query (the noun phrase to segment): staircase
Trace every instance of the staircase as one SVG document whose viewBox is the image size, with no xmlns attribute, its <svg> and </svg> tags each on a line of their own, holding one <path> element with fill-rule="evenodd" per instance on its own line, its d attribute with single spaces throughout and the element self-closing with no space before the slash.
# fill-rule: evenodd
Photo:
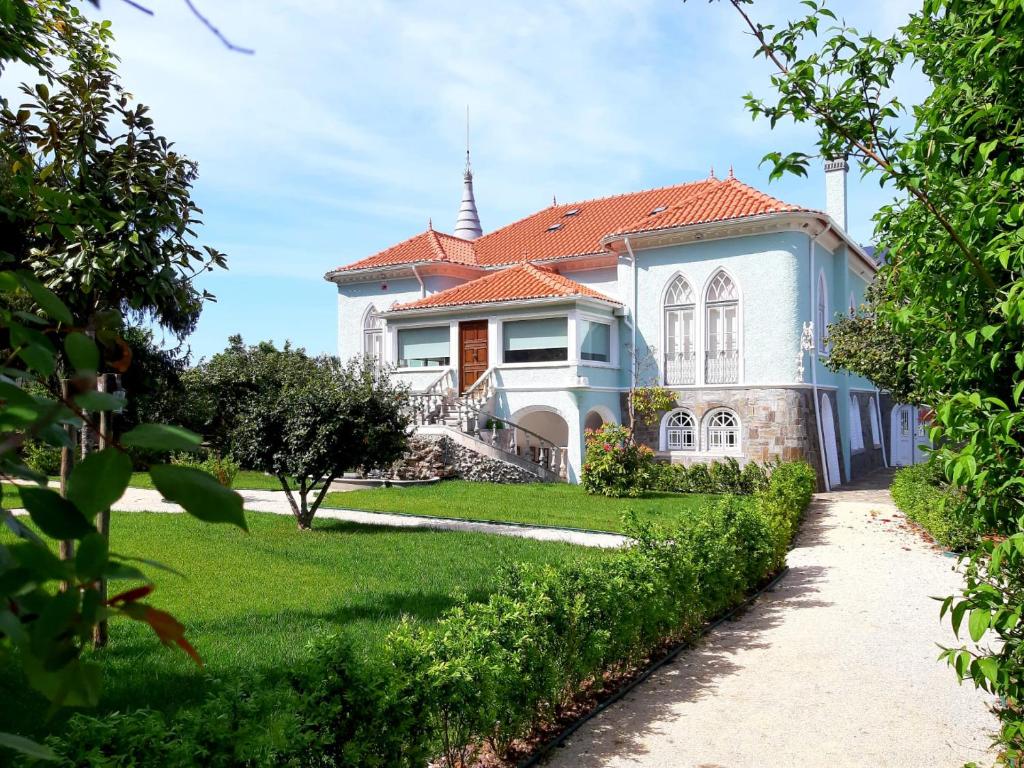
<svg viewBox="0 0 1024 768">
<path fill-rule="evenodd" d="M 424 433 L 449 432 L 461 444 L 484 455 L 522 467 L 546 482 L 565 482 L 567 477 L 567 460 L 566 449 L 523 427 L 493 413 L 493 405 L 496 392 L 493 369 L 489 369 L 464 393 L 459 396 L 456 373 L 452 368 L 447 370 L 425 390 L 409 393 L 409 412 L 415 431 Z"/>
</svg>

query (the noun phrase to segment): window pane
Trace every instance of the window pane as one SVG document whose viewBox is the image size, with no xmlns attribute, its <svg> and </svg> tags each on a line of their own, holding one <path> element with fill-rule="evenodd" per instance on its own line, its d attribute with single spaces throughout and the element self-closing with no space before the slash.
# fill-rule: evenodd
<svg viewBox="0 0 1024 768">
<path fill-rule="evenodd" d="M 563 361 L 568 359 L 567 317 L 508 322 L 503 324 L 503 359 L 506 363 Z"/>
<path fill-rule="evenodd" d="M 403 367 L 448 366 L 450 359 L 450 331 L 448 326 L 439 326 L 426 328 L 404 329 L 398 331 L 398 347 L 399 365 Z"/>
<path fill-rule="evenodd" d="M 584 320 L 581 324 L 582 339 L 581 348 L 581 359 L 586 360 L 604 362 L 610 362 L 610 325 L 603 323 L 592 322 Z"/>
</svg>

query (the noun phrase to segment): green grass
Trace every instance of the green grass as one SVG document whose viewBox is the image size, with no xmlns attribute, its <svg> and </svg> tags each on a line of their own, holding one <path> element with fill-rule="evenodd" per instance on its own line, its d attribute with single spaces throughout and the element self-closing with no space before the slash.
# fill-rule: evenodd
<svg viewBox="0 0 1024 768">
<path fill-rule="evenodd" d="M 480 601 L 494 588 L 496 566 L 510 561 L 557 562 L 573 558 L 606 557 L 601 551 L 508 537 L 354 525 L 337 521 L 320 521 L 311 532 L 299 532 L 289 517 L 255 513 L 246 515 L 252 532 L 248 534 L 229 526 L 203 524 L 183 514 L 113 513 L 111 550 L 161 561 L 182 571 L 185 578 L 154 570 L 150 572 L 157 586 L 150 602 L 174 615 L 187 626 L 187 636 L 205 660 L 205 669 L 196 668 L 183 653 L 162 647 L 146 626 L 120 619 L 112 623 L 110 648 L 97 654 L 106 672 L 102 711 L 148 706 L 168 711 L 201 698 L 214 678 L 252 671 L 275 674 L 303 655 L 306 642 L 320 627 L 348 635 L 362 653 L 371 654 L 403 615 L 433 622 L 462 595 Z M 14 664 L 0 666 L 0 718 L 5 730 L 36 734 L 46 707 L 41 697 L 27 692 Z M 111 590 L 126 589 L 131 583 L 117 582 Z M 0 540 L 10 540 L 10 534 L 0 530 Z"/>
<path fill-rule="evenodd" d="M 237 490 L 282 490 L 281 485 L 277 477 L 271 476 L 261 472 L 248 470 L 241 470 L 235 478 L 232 487 Z M 131 487 L 150 489 L 154 488 L 151 478 L 147 472 L 134 472 L 130 483 Z"/>
<path fill-rule="evenodd" d="M 633 510 L 641 521 L 671 523 L 685 516 L 693 509 L 707 500 L 707 496 L 652 492 L 640 498 L 617 499 L 586 494 L 580 486 L 565 484 L 527 484 L 515 485 L 451 480 L 424 486 L 396 487 L 329 493 L 323 502 L 327 506 L 373 511 L 394 512 L 427 516 L 503 521 L 619 532 L 623 530 L 622 515 L 628 510 Z"/>
</svg>

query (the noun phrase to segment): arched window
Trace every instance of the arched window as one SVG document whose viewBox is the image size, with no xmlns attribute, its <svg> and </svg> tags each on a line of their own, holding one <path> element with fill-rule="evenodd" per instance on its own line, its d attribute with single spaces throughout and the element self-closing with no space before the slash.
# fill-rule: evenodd
<svg viewBox="0 0 1024 768">
<path fill-rule="evenodd" d="M 851 449 L 853 451 L 860 451 L 864 449 L 863 430 L 858 398 L 852 394 L 850 396 L 850 416 L 849 420 Z"/>
<path fill-rule="evenodd" d="M 739 420 L 735 412 L 724 408 L 712 411 L 705 419 L 705 445 L 707 450 L 713 452 L 737 452 L 740 447 L 740 427 Z"/>
<path fill-rule="evenodd" d="M 873 447 L 880 447 L 881 443 L 881 432 L 879 415 L 874 397 L 869 398 L 869 418 L 870 422 Z"/>
<path fill-rule="evenodd" d="M 854 292 L 851 291 L 849 299 L 849 313 L 851 317 L 856 315 L 857 309 L 857 304 Z"/>
<path fill-rule="evenodd" d="M 695 304 L 694 295 L 689 283 L 682 275 L 677 275 L 666 289 L 664 304 L 665 340 L 664 377 L 665 385 L 687 385 L 695 383 Z"/>
<path fill-rule="evenodd" d="M 827 297 L 827 288 L 823 270 L 819 274 L 816 303 L 816 318 L 818 351 L 822 353 L 827 353 L 827 320 L 828 316 Z"/>
<path fill-rule="evenodd" d="M 373 358 L 379 362 L 383 362 L 383 320 L 372 304 L 365 312 L 363 322 L 363 354 Z"/>
<path fill-rule="evenodd" d="M 706 355 L 705 382 L 709 384 L 725 384 L 738 382 L 740 352 L 738 315 L 739 295 L 735 283 L 724 271 L 719 271 L 710 281 L 705 295 L 706 309 Z"/>
<path fill-rule="evenodd" d="M 666 414 L 663 421 L 663 450 L 676 451 L 693 451 L 697 449 L 697 442 L 696 423 L 694 417 L 688 411 L 678 410 Z"/>
</svg>

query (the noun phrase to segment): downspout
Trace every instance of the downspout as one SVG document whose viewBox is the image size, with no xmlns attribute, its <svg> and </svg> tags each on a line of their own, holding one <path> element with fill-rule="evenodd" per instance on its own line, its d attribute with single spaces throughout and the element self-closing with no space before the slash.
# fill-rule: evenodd
<svg viewBox="0 0 1024 768">
<path fill-rule="evenodd" d="M 821 422 L 819 393 L 816 376 L 818 360 L 817 354 L 818 342 L 822 329 L 817 329 L 814 340 L 815 345 L 811 360 L 812 376 L 812 388 L 814 403 L 814 408 L 823 478 L 826 492 L 831 491 L 831 487 L 827 457 L 824 441 L 824 434 Z M 809 238 L 809 308 L 812 327 L 815 319 L 815 292 L 816 288 L 815 271 L 815 247 L 819 238 L 830 231 L 832 225 L 830 219 L 823 230 L 815 236 Z"/>
<path fill-rule="evenodd" d="M 412 266 L 412 270 L 419 284 L 420 288 L 420 298 L 425 298 L 427 294 L 424 282 L 421 276 L 418 271 L 417 265 L 413 264 Z"/>
<path fill-rule="evenodd" d="M 623 240 L 630 257 L 631 269 L 631 348 L 630 371 L 630 390 L 635 389 L 637 384 L 636 370 L 637 366 L 637 351 L 636 347 L 637 337 L 637 284 L 637 269 L 636 258 L 631 246 L 628 236 Z"/>
</svg>

